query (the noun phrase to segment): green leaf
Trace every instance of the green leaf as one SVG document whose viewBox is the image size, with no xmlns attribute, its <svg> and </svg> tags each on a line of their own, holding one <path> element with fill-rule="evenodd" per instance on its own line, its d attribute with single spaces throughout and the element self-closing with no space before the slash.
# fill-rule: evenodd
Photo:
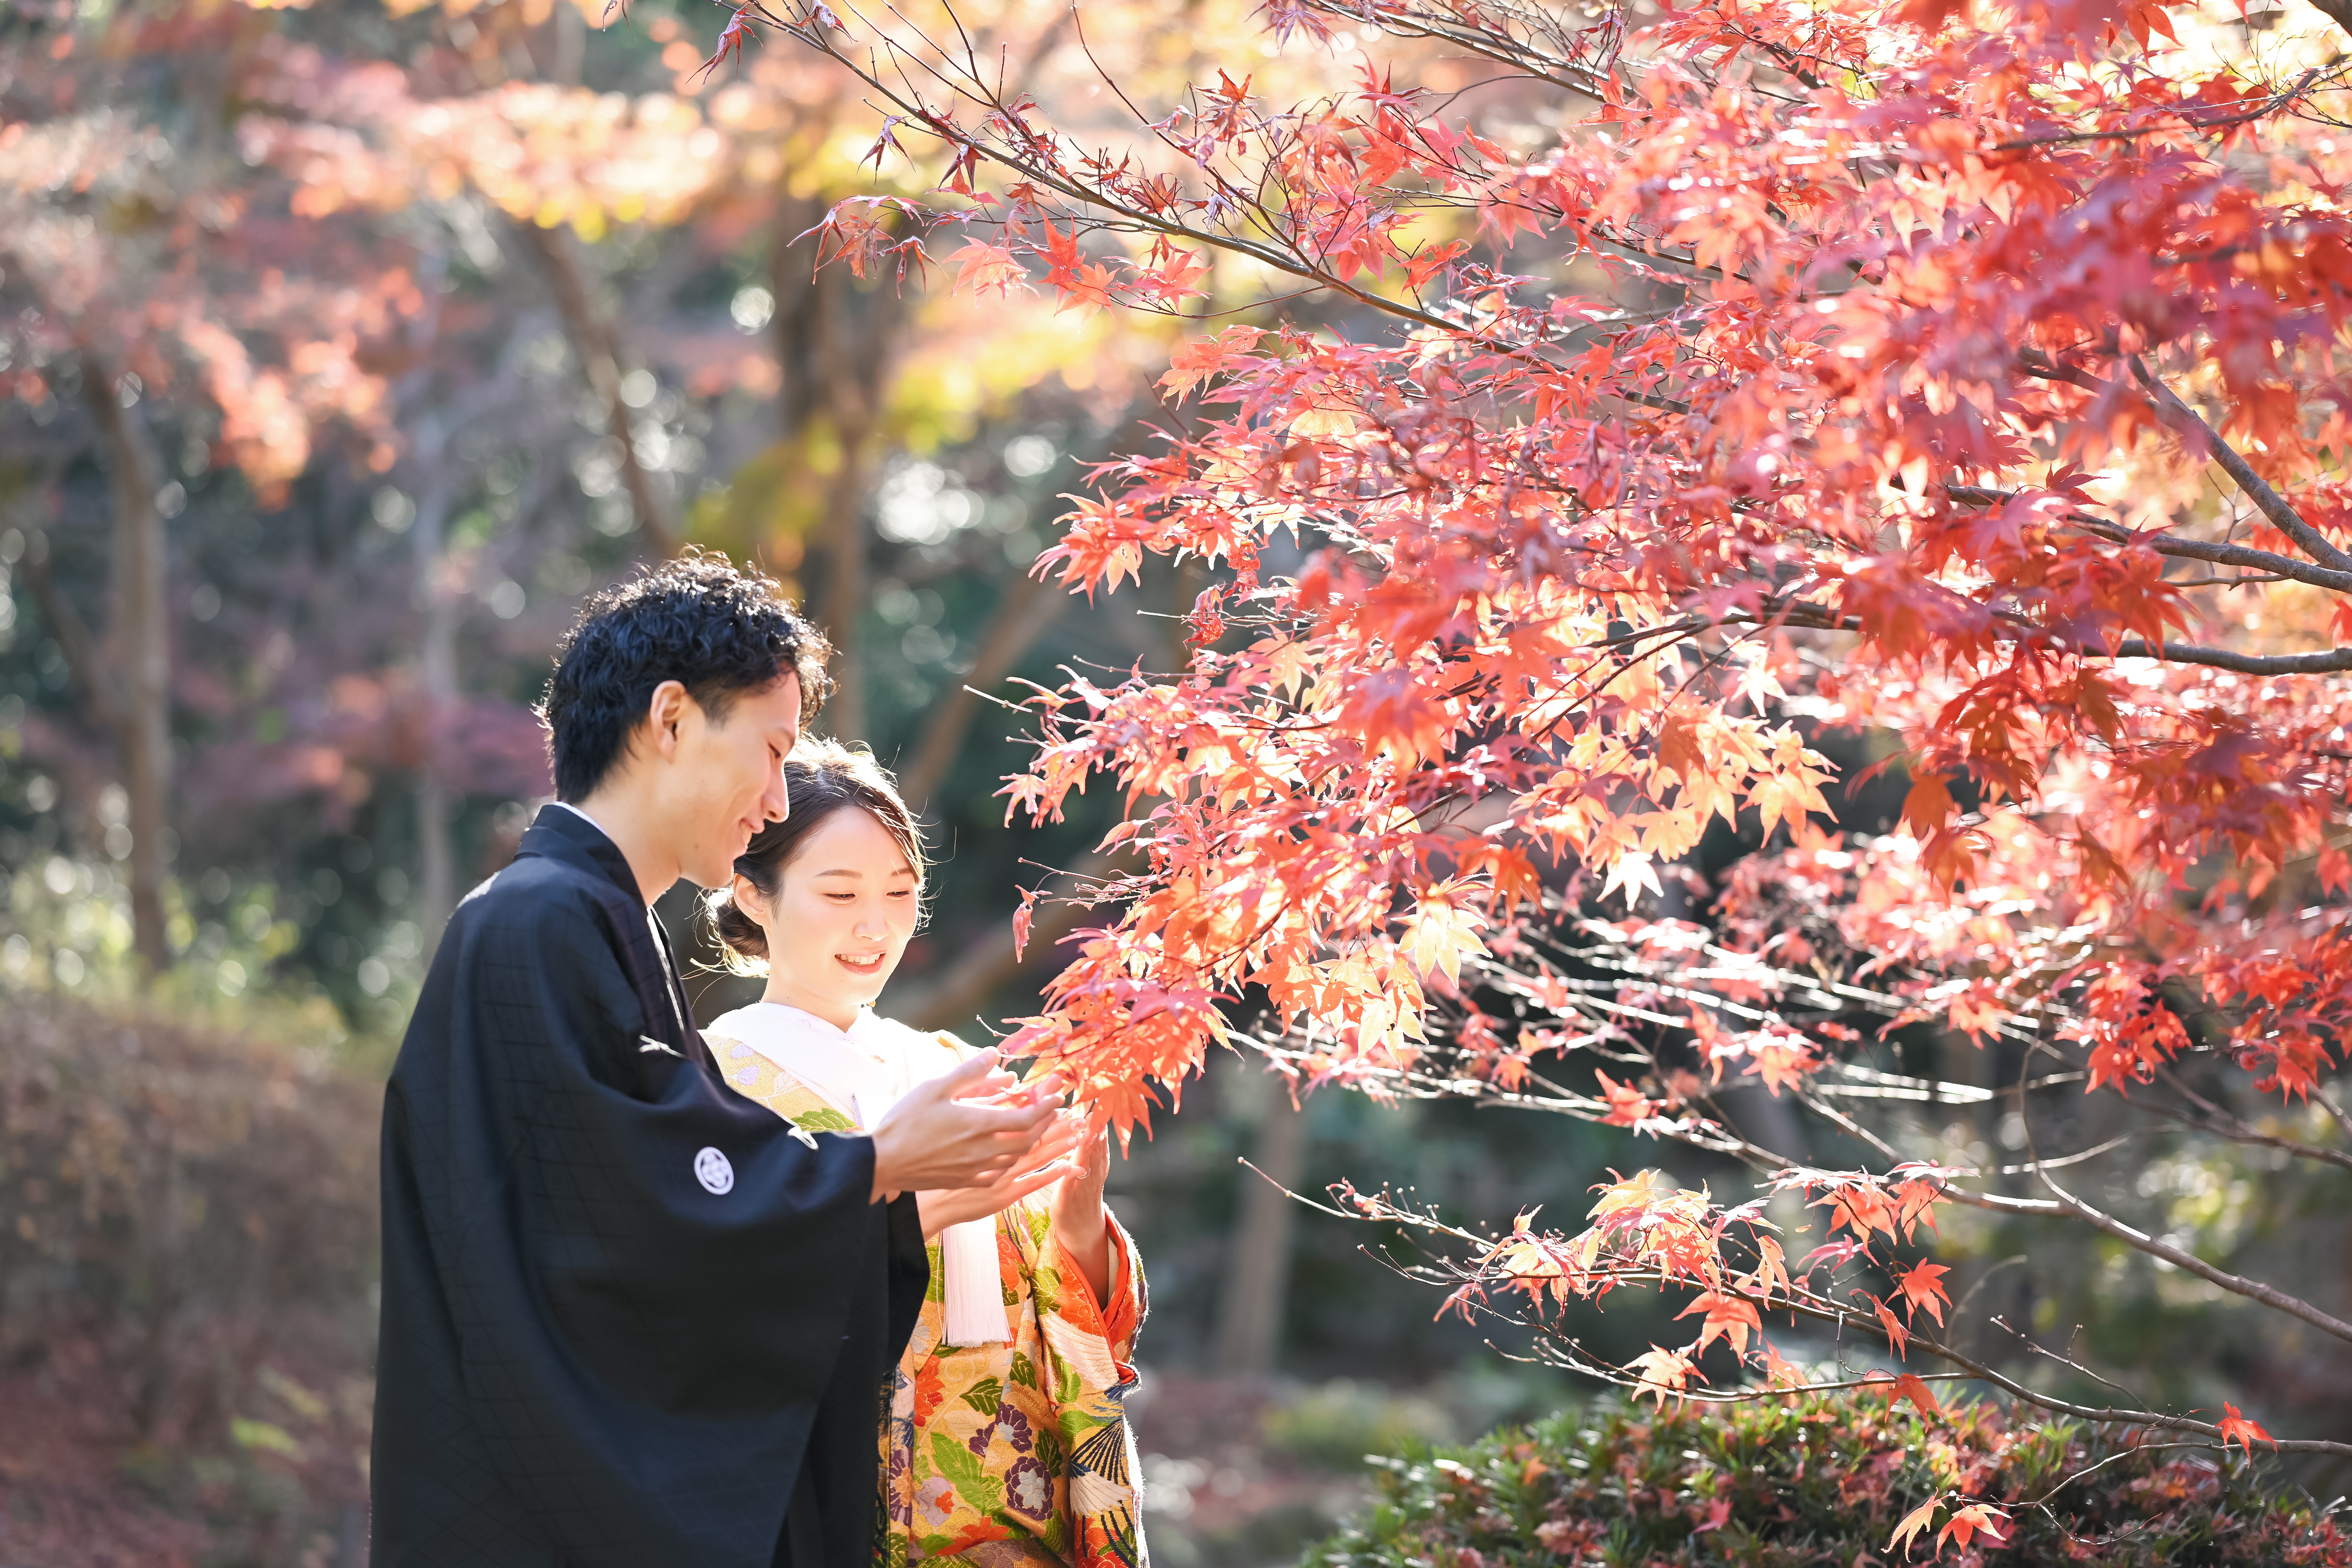
<svg viewBox="0 0 2352 1568">
<path fill-rule="evenodd" d="M 1088 1434 L 1111 1424 L 1112 1419 L 1093 1415 L 1077 1405 L 1066 1405 L 1058 1412 L 1058 1423 L 1064 1442 L 1074 1451 Z"/>
<path fill-rule="evenodd" d="M 1051 1267 L 1040 1265 L 1032 1274 L 1032 1291 L 1041 1316 L 1057 1313 L 1060 1285 L 1058 1271 Z"/>
<path fill-rule="evenodd" d="M 1012 1381 L 1021 1385 L 1034 1389 L 1041 1388 L 1036 1366 L 1025 1353 L 1016 1351 L 1012 1357 L 1010 1374 Z"/>
<path fill-rule="evenodd" d="M 960 1396 L 961 1401 L 985 1416 L 994 1417 L 1003 1400 L 1003 1385 L 994 1376 L 983 1379 Z"/>
<path fill-rule="evenodd" d="M 947 1478 L 966 1504 L 982 1514 L 992 1514 L 1003 1505 L 1003 1484 L 986 1475 L 982 1458 L 945 1432 L 932 1433 L 932 1456 L 937 1473 Z"/>
<path fill-rule="evenodd" d="M 793 1118 L 794 1124 L 808 1131 L 853 1132 L 857 1131 L 856 1123 L 847 1116 L 829 1107 L 820 1107 L 803 1113 Z"/>
</svg>

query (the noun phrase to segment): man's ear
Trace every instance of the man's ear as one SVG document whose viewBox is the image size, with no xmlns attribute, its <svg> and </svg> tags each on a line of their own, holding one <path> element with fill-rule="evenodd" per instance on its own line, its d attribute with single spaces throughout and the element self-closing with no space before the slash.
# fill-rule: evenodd
<svg viewBox="0 0 2352 1568">
<path fill-rule="evenodd" d="M 651 750 L 666 761 L 676 761 L 680 742 L 680 729 L 689 711 L 696 705 L 681 682 L 673 679 L 664 681 L 655 688 L 648 701 L 646 740 Z"/>
</svg>

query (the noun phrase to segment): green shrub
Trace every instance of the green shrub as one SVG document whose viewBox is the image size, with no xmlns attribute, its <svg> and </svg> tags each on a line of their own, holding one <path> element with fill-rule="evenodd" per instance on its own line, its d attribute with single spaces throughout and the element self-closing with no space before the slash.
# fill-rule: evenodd
<svg viewBox="0 0 2352 1568">
<path fill-rule="evenodd" d="M 1263 1428 L 1267 1443 L 1278 1451 L 1323 1468 L 1350 1472 L 1369 1450 L 1401 1449 L 1414 1444 L 1427 1445 L 1460 1435 L 1446 1411 L 1432 1400 L 1344 1378 L 1299 1390 L 1273 1405 L 1265 1414 Z"/>
<path fill-rule="evenodd" d="M 2210 1568 L 2252 1563 L 2352 1568 L 2352 1538 L 2325 1511 L 2263 1493 L 2244 1459 L 2053 1423 L 2020 1421 L 1991 1402 L 1955 1403 L 1936 1420 L 1868 1390 L 1858 1394 L 1792 1395 L 1742 1405 L 1633 1410 L 1613 1405 L 1557 1415 L 1528 1428 L 1505 1428 L 1471 1446 L 1375 1459 L 1378 1497 L 1367 1513 L 1307 1554 L 1309 1568 L 1496 1568 L 1522 1564 L 1638 1568 L 1659 1564 L 1768 1568 L 1900 1563 L 1888 1540 L 1905 1515 L 1938 1495 L 2000 1504 L 2011 1516 L 2005 1544 L 1946 1547 L 1946 1562 L 2026 1564 L 2092 1563 L 2113 1568 Z M 1936 1555 L 1934 1528 L 1915 1543 L 1919 1562 Z"/>
</svg>

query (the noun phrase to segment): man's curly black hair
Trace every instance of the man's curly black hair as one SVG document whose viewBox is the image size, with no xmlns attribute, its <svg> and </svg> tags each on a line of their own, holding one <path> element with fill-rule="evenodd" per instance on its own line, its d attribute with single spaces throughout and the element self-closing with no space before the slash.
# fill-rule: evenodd
<svg viewBox="0 0 2352 1568">
<path fill-rule="evenodd" d="M 625 755 L 633 731 L 645 719 L 652 693 L 663 681 L 676 679 L 714 720 L 723 722 L 735 699 L 792 673 L 799 677 L 805 713 L 815 711 L 831 687 L 824 666 L 830 650 L 821 633 L 793 610 L 772 578 L 739 569 L 722 556 L 688 553 L 592 595 L 558 650 L 557 667 L 538 714 L 548 727 L 557 798 L 574 803 L 593 794 Z"/>
</svg>

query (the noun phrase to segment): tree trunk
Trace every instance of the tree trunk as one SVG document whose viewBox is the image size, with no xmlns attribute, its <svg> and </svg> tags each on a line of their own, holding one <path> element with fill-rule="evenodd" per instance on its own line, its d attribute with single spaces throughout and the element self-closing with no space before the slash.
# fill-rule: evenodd
<svg viewBox="0 0 2352 1568">
<path fill-rule="evenodd" d="M 652 554 L 665 558 L 677 554 L 682 543 L 643 465 L 634 432 L 632 412 L 622 397 L 618 353 L 611 326 L 596 310 L 567 233 L 526 221 L 515 227 L 541 261 L 568 335 L 595 396 L 604 409 L 608 433 L 620 451 L 622 481 L 635 510 L 636 525 Z"/>
<path fill-rule="evenodd" d="M 814 541 L 823 556 L 814 617 L 833 645 L 835 689 L 825 704 L 824 728 L 841 741 L 866 739 L 870 722 L 858 637 L 859 618 L 869 596 L 865 504 L 880 447 L 885 398 L 896 335 L 906 318 L 899 290 L 885 283 L 860 289 L 845 264 L 818 268 L 815 237 L 800 237 L 822 219 L 826 205 L 821 198 L 787 198 L 782 203 L 771 285 L 775 303 L 773 342 L 782 379 L 779 395 L 780 436 L 790 441 L 828 429 L 839 458 L 829 474 L 809 473 L 807 482 L 824 487 Z"/>
<path fill-rule="evenodd" d="M 166 619 L 164 520 L 156 506 L 159 466 L 142 421 L 123 405 L 112 374 L 92 356 L 84 356 L 85 397 L 110 455 L 116 510 L 110 640 L 115 644 L 118 747 L 129 804 L 131 900 L 135 947 L 151 976 L 168 969 L 172 958 L 163 900 L 168 789 L 171 771 L 169 626 Z"/>
<path fill-rule="evenodd" d="M 859 618 L 867 600 L 866 543 L 863 503 L 865 466 L 858 452 L 866 442 L 866 431 L 843 428 L 843 468 L 832 491 L 825 535 L 827 572 L 822 621 L 835 650 L 831 671 L 835 685 L 821 715 L 827 733 L 845 742 L 870 739 L 858 634 Z"/>
<path fill-rule="evenodd" d="M 1273 1090 L 1257 1129 L 1250 1162 L 1261 1174 L 1244 1170 L 1240 1213 L 1225 1271 L 1215 1352 L 1215 1369 L 1221 1375 L 1262 1377 L 1274 1371 L 1279 1348 L 1290 1268 L 1296 1204 L 1287 1192 L 1295 1190 L 1303 1176 L 1307 1144 L 1305 1118 L 1277 1079 L 1263 1085 Z"/>
</svg>

